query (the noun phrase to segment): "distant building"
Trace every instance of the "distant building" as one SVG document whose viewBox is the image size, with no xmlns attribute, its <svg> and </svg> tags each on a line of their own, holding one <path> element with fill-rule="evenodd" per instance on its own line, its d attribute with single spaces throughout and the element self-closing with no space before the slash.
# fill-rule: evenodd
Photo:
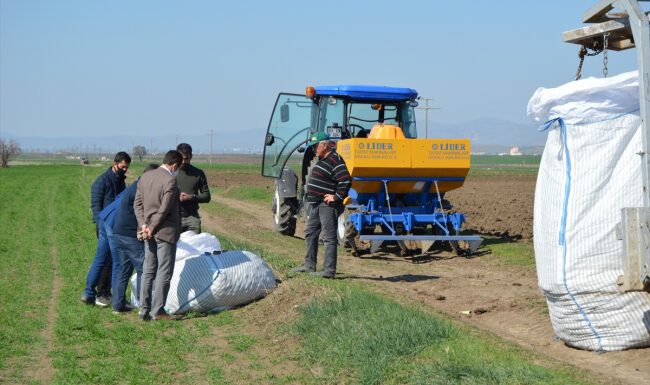
<svg viewBox="0 0 650 385">
<path fill-rule="evenodd" d="M 521 156 L 524 155 L 520 152 L 519 147 L 512 147 L 510 150 L 509 155 L 512 156 Z"/>
</svg>

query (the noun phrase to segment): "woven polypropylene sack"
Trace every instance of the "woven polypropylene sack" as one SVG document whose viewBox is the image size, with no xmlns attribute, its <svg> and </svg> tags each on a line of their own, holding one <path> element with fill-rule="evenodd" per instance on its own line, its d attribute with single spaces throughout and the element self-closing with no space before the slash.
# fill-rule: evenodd
<svg viewBox="0 0 650 385">
<path fill-rule="evenodd" d="M 636 71 L 605 79 L 592 78 L 573 82 L 551 89 L 539 88 L 528 104 L 529 115 L 540 122 L 548 120 L 548 135 L 540 165 L 536 187 L 534 209 L 534 245 L 539 286 L 546 297 L 555 334 L 570 346 L 591 350 L 610 351 L 650 345 L 650 294 L 643 292 L 620 293 L 616 281 L 623 273 L 623 245 L 617 233 L 623 207 L 642 207 L 641 160 L 638 154 L 642 150 L 638 97 L 638 85 Z"/>
<path fill-rule="evenodd" d="M 216 255 L 200 255 L 181 259 L 176 262 L 165 307 L 169 313 L 180 314 L 192 311 L 210 313 L 243 305 L 264 296 L 276 287 L 276 279 L 270 267 L 256 254 L 246 251 L 230 251 Z M 132 305 L 139 307 L 140 303 L 132 291 L 131 300 Z M 136 287 L 136 275 L 131 276 L 131 288 Z"/>
<path fill-rule="evenodd" d="M 276 284 L 275 276 L 269 266 L 256 254 L 246 251 L 229 251 L 218 255 L 202 255 L 177 261 L 170 284 L 170 289 L 165 308 L 169 313 L 180 314 L 190 311 L 205 312 L 212 312 L 242 305 L 264 296 L 275 288 Z"/>
<path fill-rule="evenodd" d="M 176 261 L 189 257 L 207 253 L 220 252 L 221 248 L 220 242 L 214 235 L 205 232 L 198 234 L 191 231 L 187 231 L 182 233 L 178 242 L 177 241 Z"/>
</svg>

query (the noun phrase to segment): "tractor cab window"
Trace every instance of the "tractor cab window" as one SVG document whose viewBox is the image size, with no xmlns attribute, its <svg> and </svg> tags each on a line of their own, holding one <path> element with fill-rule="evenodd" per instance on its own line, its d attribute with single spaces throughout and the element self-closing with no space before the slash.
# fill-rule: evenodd
<svg viewBox="0 0 650 385">
<path fill-rule="evenodd" d="M 313 127 L 320 127 L 320 130 L 325 132 L 333 139 L 345 139 L 350 137 L 348 132 L 344 130 L 344 104 L 342 100 L 331 97 L 324 97 L 320 99 L 319 118 L 318 125 Z"/>
<path fill-rule="evenodd" d="M 390 103 L 372 103 L 352 103 L 348 104 L 347 117 L 347 126 L 349 129 L 352 137 L 361 137 L 368 134 L 375 124 L 381 123 L 399 126 L 402 128 L 406 137 L 411 138 L 416 137 L 415 130 L 415 124 L 413 110 L 404 103 L 388 104 Z"/>
<path fill-rule="evenodd" d="M 263 160 L 263 176 L 279 177 L 282 173 L 286 163 L 293 152 L 306 142 L 318 114 L 318 108 L 311 99 L 302 95 L 281 93 L 278 97 L 271 117 L 265 138 Z"/>
<path fill-rule="evenodd" d="M 406 138 L 417 138 L 417 133 L 415 119 L 415 115 L 414 108 L 408 104 L 408 102 L 404 104 L 402 110 L 402 123 L 401 127 Z"/>
</svg>

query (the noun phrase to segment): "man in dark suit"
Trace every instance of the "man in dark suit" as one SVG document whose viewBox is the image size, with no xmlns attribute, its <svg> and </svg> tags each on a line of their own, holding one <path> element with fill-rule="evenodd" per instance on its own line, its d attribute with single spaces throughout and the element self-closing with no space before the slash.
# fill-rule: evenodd
<svg viewBox="0 0 650 385">
<path fill-rule="evenodd" d="M 145 240 L 145 253 L 140 298 L 142 306 L 140 316 L 142 320 L 165 320 L 173 318 L 164 311 L 174 267 L 177 242 L 180 236 L 181 228 L 179 192 L 176 181 L 176 174 L 182 162 L 182 156 L 178 151 L 170 150 L 165 156 L 162 166 L 155 170 L 143 174 L 139 181 L 134 202 L 134 209 L 138 224 Z"/>
</svg>

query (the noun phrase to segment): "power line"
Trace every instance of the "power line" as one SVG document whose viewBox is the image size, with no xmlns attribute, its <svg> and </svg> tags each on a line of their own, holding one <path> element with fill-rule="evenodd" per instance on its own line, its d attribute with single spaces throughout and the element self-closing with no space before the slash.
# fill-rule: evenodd
<svg viewBox="0 0 650 385">
<path fill-rule="evenodd" d="M 429 101 L 435 100 L 432 98 L 426 98 L 420 97 L 417 99 L 424 100 L 425 102 L 425 106 L 423 107 L 415 107 L 415 109 L 425 110 L 425 138 L 428 138 L 428 111 L 431 110 L 439 110 L 442 108 L 438 107 L 429 107 L 428 105 Z"/>
</svg>

